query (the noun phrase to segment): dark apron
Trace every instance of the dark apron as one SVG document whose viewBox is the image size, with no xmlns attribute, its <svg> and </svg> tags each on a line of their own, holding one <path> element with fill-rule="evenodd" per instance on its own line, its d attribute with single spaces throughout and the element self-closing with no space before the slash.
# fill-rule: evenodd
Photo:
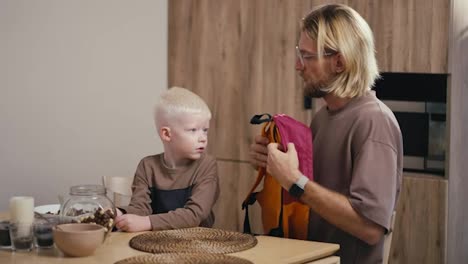
<svg viewBox="0 0 468 264">
<path fill-rule="evenodd" d="M 154 187 L 150 187 L 151 197 L 151 205 L 153 213 L 154 214 L 166 213 L 174 210 L 178 208 L 183 208 L 191 195 L 192 191 L 192 185 L 184 189 L 164 190 L 160 190 Z"/>
</svg>

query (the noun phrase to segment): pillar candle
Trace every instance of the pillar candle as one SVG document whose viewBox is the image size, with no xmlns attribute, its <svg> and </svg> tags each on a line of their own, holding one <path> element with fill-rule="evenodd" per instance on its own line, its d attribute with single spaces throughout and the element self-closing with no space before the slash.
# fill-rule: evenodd
<svg viewBox="0 0 468 264">
<path fill-rule="evenodd" d="M 33 197 L 21 196 L 15 196 L 10 199 L 10 212 L 10 220 L 13 224 L 15 222 L 24 223 L 32 223 L 34 220 L 34 199 Z"/>
</svg>

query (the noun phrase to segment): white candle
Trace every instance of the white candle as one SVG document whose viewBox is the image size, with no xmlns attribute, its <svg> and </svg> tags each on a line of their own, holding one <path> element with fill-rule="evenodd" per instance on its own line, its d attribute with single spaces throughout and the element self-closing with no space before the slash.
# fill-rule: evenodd
<svg viewBox="0 0 468 264">
<path fill-rule="evenodd" d="M 10 212 L 10 222 L 28 223 L 32 223 L 34 220 L 34 199 L 33 197 L 21 196 L 17 196 L 10 198 Z"/>
</svg>

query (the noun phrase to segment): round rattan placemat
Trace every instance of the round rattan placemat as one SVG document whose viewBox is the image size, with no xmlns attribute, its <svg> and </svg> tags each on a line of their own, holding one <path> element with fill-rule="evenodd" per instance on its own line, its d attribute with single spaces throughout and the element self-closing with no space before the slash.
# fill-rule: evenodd
<svg viewBox="0 0 468 264">
<path fill-rule="evenodd" d="M 245 250 L 253 247 L 257 244 L 257 240 L 253 235 L 236 232 L 217 229 L 198 227 L 190 228 L 150 232 L 133 237 L 129 243 L 132 248 L 145 252 L 156 253 L 210 253 L 219 254 L 232 253 Z"/>
<path fill-rule="evenodd" d="M 124 259 L 117 262 L 114 264 L 167 264 L 171 263 L 182 264 L 216 264 L 220 263 L 231 264 L 253 264 L 251 261 L 237 257 L 220 254 L 186 254 L 188 253 L 180 254 L 174 254 L 170 253 L 170 254 L 143 255 L 140 255 Z"/>
</svg>

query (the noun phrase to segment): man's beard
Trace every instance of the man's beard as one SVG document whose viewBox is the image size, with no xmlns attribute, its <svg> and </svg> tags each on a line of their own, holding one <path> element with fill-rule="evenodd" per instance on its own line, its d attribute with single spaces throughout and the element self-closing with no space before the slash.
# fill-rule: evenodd
<svg viewBox="0 0 468 264">
<path fill-rule="evenodd" d="M 303 90 L 304 96 L 308 97 L 317 98 L 321 98 L 323 97 L 328 93 L 324 90 L 326 90 L 327 85 L 324 83 L 305 83 L 304 86 Z"/>
</svg>

